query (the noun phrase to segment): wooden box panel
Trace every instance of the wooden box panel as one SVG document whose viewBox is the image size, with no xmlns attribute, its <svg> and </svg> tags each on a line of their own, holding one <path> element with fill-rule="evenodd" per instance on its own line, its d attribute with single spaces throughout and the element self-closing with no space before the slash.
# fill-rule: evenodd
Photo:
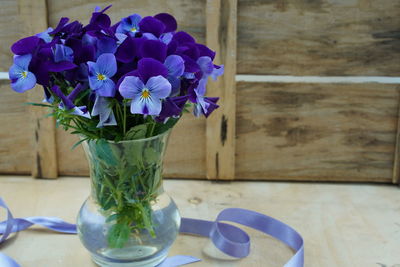
<svg viewBox="0 0 400 267">
<path fill-rule="evenodd" d="M 353 75 L 386 76 L 398 76 L 400 72 L 400 25 L 400 2 L 391 0 L 334 1 L 330 0 L 311 1 L 307 0 L 238 0 L 238 73 L 253 74 L 288 75 L 315 75 L 330 76 Z"/>
<path fill-rule="evenodd" d="M 32 133 L 32 128 L 31 130 L 29 107 L 25 105 L 27 94 L 19 94 L 11 90 L 8 80 L 4 80 L 0 82 L 0 143 L 0 173 L 21 174 L 29 174 L 31 171 L 33 156 L 31 147 Z"/>
<path fill-rule="evenodd" d="M 237 88 L 237 121 L 236 178 L 243 179 L 319 180 L 391 182 L 392 174 L 396 137 L 399 93 L 400 86 L 376 84 L 313 84 L 249 83 L 240 82 Z"/>
</svg>

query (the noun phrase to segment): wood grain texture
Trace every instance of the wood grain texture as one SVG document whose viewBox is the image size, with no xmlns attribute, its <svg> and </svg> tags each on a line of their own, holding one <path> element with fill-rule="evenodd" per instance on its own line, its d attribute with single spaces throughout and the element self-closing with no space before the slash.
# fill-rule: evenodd
<svg viewBox="0 0 400 267">
<path fill-rule="evenodd" d="M 205 120 L 195 118 L 190 114 L 183 114 L 185 115 L 178 123 L 173 130 L 170 137 L 164 163 L 164 177 L 185 178 L 205 178 L 206 171 L 205 166 Z M 57 129 L 57 157 L 59 160 L 59 175 L 72 175 L 89 176 L 88 164 L 81 146 L 77 147 L 71 151 L 72 146 L 79 140 L 77 136 L 71 134 L 61 129 Z"/>
<path fill-rule="evenodd" d="M 399 224 L 400 195 L 396 186 L 378 185 L 314 183 L 251 182 L 215 183 L 209 181 L 167 180 L 164 184 L 166 192 L 173 197 L 183 217 L 214 220 L 219 212 L 228 207 L 239 207 L 256 211 L 276 218 L 290 225 L 302 235 L 305 241 L 305 266 L 310 267 L 384 267 L 397 267 L 400 263 L 398 248 L 400 241 Z M 53 181 L 6 176 L 0 178 L 1 193 L 11 210 L 20 217 L 37 215 L 56 216 L 73 223 L 80 207 L 90 193 L 89 178 L 63 178 Z M 52 266 L 63 267 L 97 267 L 92 261 L 88 252 L 81 244 L 78 237 L 74 235 L 58 234 L 43 230 L 40 227 L 24 231 L 2 246 L 2 252 L 14 258 L 24 267 Z M 189 235 L 180 234 L 172 246 L 169 255 L 191 255 L 203 260 L 188 267 L 282 267 L 293 254 L 289 248 L 271 237 L 245 227 L 251 238 L 251 254 L 242 260 L 222 260 L 215 257 L 217 253 L 212 248 L 208 239 Z"/>
<path fill-rule="evenodd" d="M 371 0 L 347 1 L 317 0 L 315 1 L 303 0 L 239 0 L 238 17 L 238 73 L 255 74 L 286 75 L 311 75 L 334 76 L 348 75 L 389 76 L 398 76 L 400 72 L 400 9 L 400 1 L 384 0 L 377 1 Z"/>
<path fill-rule="evenodd" d="M 16 41 L 21 38 L 25 37 L 25 30 L 24 25 L 25 23 L 19 13 L 19 8 L 18 1 L 12 0 L 1 0 L 0 17 L 0 71 L 4 72 L 8 70 L 12 63 L 13 58 L 10 49 L 11 45 Z"/>
<path fill-rule="evenodd" d="M 218 104 L 221 106 L 207 119 L 206 138 L 206 155 L 207 179 L 215 179 L 232 180 L 235 176 L 235 140 L 236 84 L 235 80 L 236 70 L 236 38 L 237 16 L 237 0 L 207 0 L 207 24 L 206 34 L 207 46 L 218 52 L 213 62 L 225 65 L 225 71 L 223 76 L 218 78 L 218 82 L 208 82 L 207 89 L 210 95 L 220 98 Z"/>
<path fill-rule="evenodd" d="M 55 123 L 54 118 L 45 118 L 49 111 L 43 108 L 32 107 L 30 110 L 31 118 L 31 128 L 34 131 L 30 133 L 33 140 L 32 145 L 33 160 L 32 165 L 32 176 L 38 178 L 57 178 L 58 173 L 55 140 Z M 42 31 L 47 28 L 47 8 L 45 0 L 18 0 L 18 5 L 19 15 L 24 24 L 23 23 L 25 32 L 28 36 Z M 43 90 L 41 86 L 37 86 L 28 92 L 28 102 L 40 103 L 43 99 Z"/>
<path fill-rule="evenodd" d="M 396 131 L 395 151 L 393 166 L 392 183 L 395 184 L 399 184 L 400 186 L 400 104 L 399 105 L 398 110 L 397 130 Z M 399 97 L 399 104 L 400 103 L 400 98 Z"/>
<path fill-rule="evenodd" d="M 319 84 L 239 83 L 237 91 L 237 133 L 236 178 L 243 179 L 316 180 L 391 182 L 395 149 L 399 92 L 400 87 L 395 85 L 369 84 Z"/>
<path fill-rule="evenodd" d="M 31 150 L 31 136 L 30 119 L 27 106 L 25 105 L 27 94 L 18 94 L 11 89 L 8 81 L 2 80 L 4 81 L 0 81 L 0 142 L 0 173 L 26 174 L 30 174 L 31 170 L 32 155 Z"/>
<path fill-rule="evenodd" d="M 49 22 L 50 26 L 56 26 L 61 16 L 66 16 L 73 20 L 78 20 L 85 24 L 89 22 L 93 9 L 97 5 L 104 7 L 109 5 L 113 5 L 107 12 L 113 23 L 118 22 L 121 18 L 126 17 L 134 13 L 138 13 L 144 16 L 154 15 L 158 13 L 165 12 L 169 13 L 176 17 L 178 24 L 178 30 L 183 30 L 188 32 L 194 36 L 198 42 L 205 43 L 205 0 L 176 0 L 172 1 L 162 0 L 118 0 L 106 1 L 68 0 L 70 1 L 60 0 L 48 1 L 48 6 Z"/>
</svg>

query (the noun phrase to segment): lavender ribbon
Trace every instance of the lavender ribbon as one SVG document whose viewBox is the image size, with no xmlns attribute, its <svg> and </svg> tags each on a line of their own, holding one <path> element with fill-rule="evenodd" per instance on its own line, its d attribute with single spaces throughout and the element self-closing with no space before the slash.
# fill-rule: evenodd
<svg viewBox="0 0 400 267">
<path fill-rule="evenodd" d="M 223 223 L 220 221 L 227 221 L 241 224 L 260 231 L 266 234 L 270 235 L 283 242 L 295 251 L 294 255 L 283 267 L 304 267 L 304 248 L 302 236 L 292 228 L 284 223 L 266 215 L 245 209 L 235 208 L 228 208 L 219 213 L 215 221 L 209 221 L 182 217 L 180 231 L 182 233 L 192 234 L 209 237 L 216 247 L 226 254 L 236 258 L 243 258 L 249 255 L 250 249 L 250 238 L 246 232 L 239 228 L 229 224 Z M 6 241 L 10 234 L 16 232 L 24 230 L 36 224 L 57 232 L 71 234 L 76 234 L 76 225 L 64 221 L 55 217 L 38 217 L 14 218 L 6 204 L 0 196 L 0 206 L 6 210 L 7 214 L 7 219 L 0 223 L 0 244 Z M 201 260 L 191 256 L 178 255 L 169 257 L 156 267 L 166 267 L 179 266 L 196 262 Z M 0 253 L 0 266 L 5 267 L 21 267 L 13 259 L 4 254 Z"/>
</svg>

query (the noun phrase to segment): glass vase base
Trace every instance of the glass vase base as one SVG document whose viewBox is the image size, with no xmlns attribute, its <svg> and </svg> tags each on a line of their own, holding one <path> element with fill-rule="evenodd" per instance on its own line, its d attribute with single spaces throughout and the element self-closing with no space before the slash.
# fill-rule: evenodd
<svg viewBox="0 0 400 267">
<path fill-rule="evenodd" d="M 114 259 L 112 260 L 105 257 L 99 257 L 98 255 L 92 254 L 92 260 L 98 265 L 102 267 L 152 267 L 156 266 L 166 259 L 168 251 L 151 256 L 147 257 L 140 257 L 144 255 L 154 253 L 154 248 L 150 247 L 141 247 L 137 249 L 130 248 L 125 251 L 123 249 L 119 249 L 118 254 L 122 256 L 122 252 L 126 256 L 133 258 L 137 255 L 138 259 L 133 261 L 129 260 L 118 260 Z M 117 256 L 113 253 L 113 257 Z"/>
</svg>

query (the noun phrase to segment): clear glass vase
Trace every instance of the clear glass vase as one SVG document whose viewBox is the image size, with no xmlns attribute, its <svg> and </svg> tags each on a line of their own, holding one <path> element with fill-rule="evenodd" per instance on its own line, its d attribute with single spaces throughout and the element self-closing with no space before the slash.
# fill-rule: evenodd
<svg viewBox="0 0 400 267">
<path fill-rule="evenodd" d="M 180 217 L 178 210 L 173 200 L 164 192 L 162 182 L 162 162 L 170 131 L 147 139 L 116 142 L 101 140 L 86 141 L 82 143 L 89 163 L 91 183 L 91 194 L 83 205 L 78 215 L 77 222 L 78 234 L 83 244 L 90 252 L 95 263 L 101 266 L 119 266 L 123 267 L 138 266 L 155 266 L 164 260 L 179 231 Z"/>
</svg>

